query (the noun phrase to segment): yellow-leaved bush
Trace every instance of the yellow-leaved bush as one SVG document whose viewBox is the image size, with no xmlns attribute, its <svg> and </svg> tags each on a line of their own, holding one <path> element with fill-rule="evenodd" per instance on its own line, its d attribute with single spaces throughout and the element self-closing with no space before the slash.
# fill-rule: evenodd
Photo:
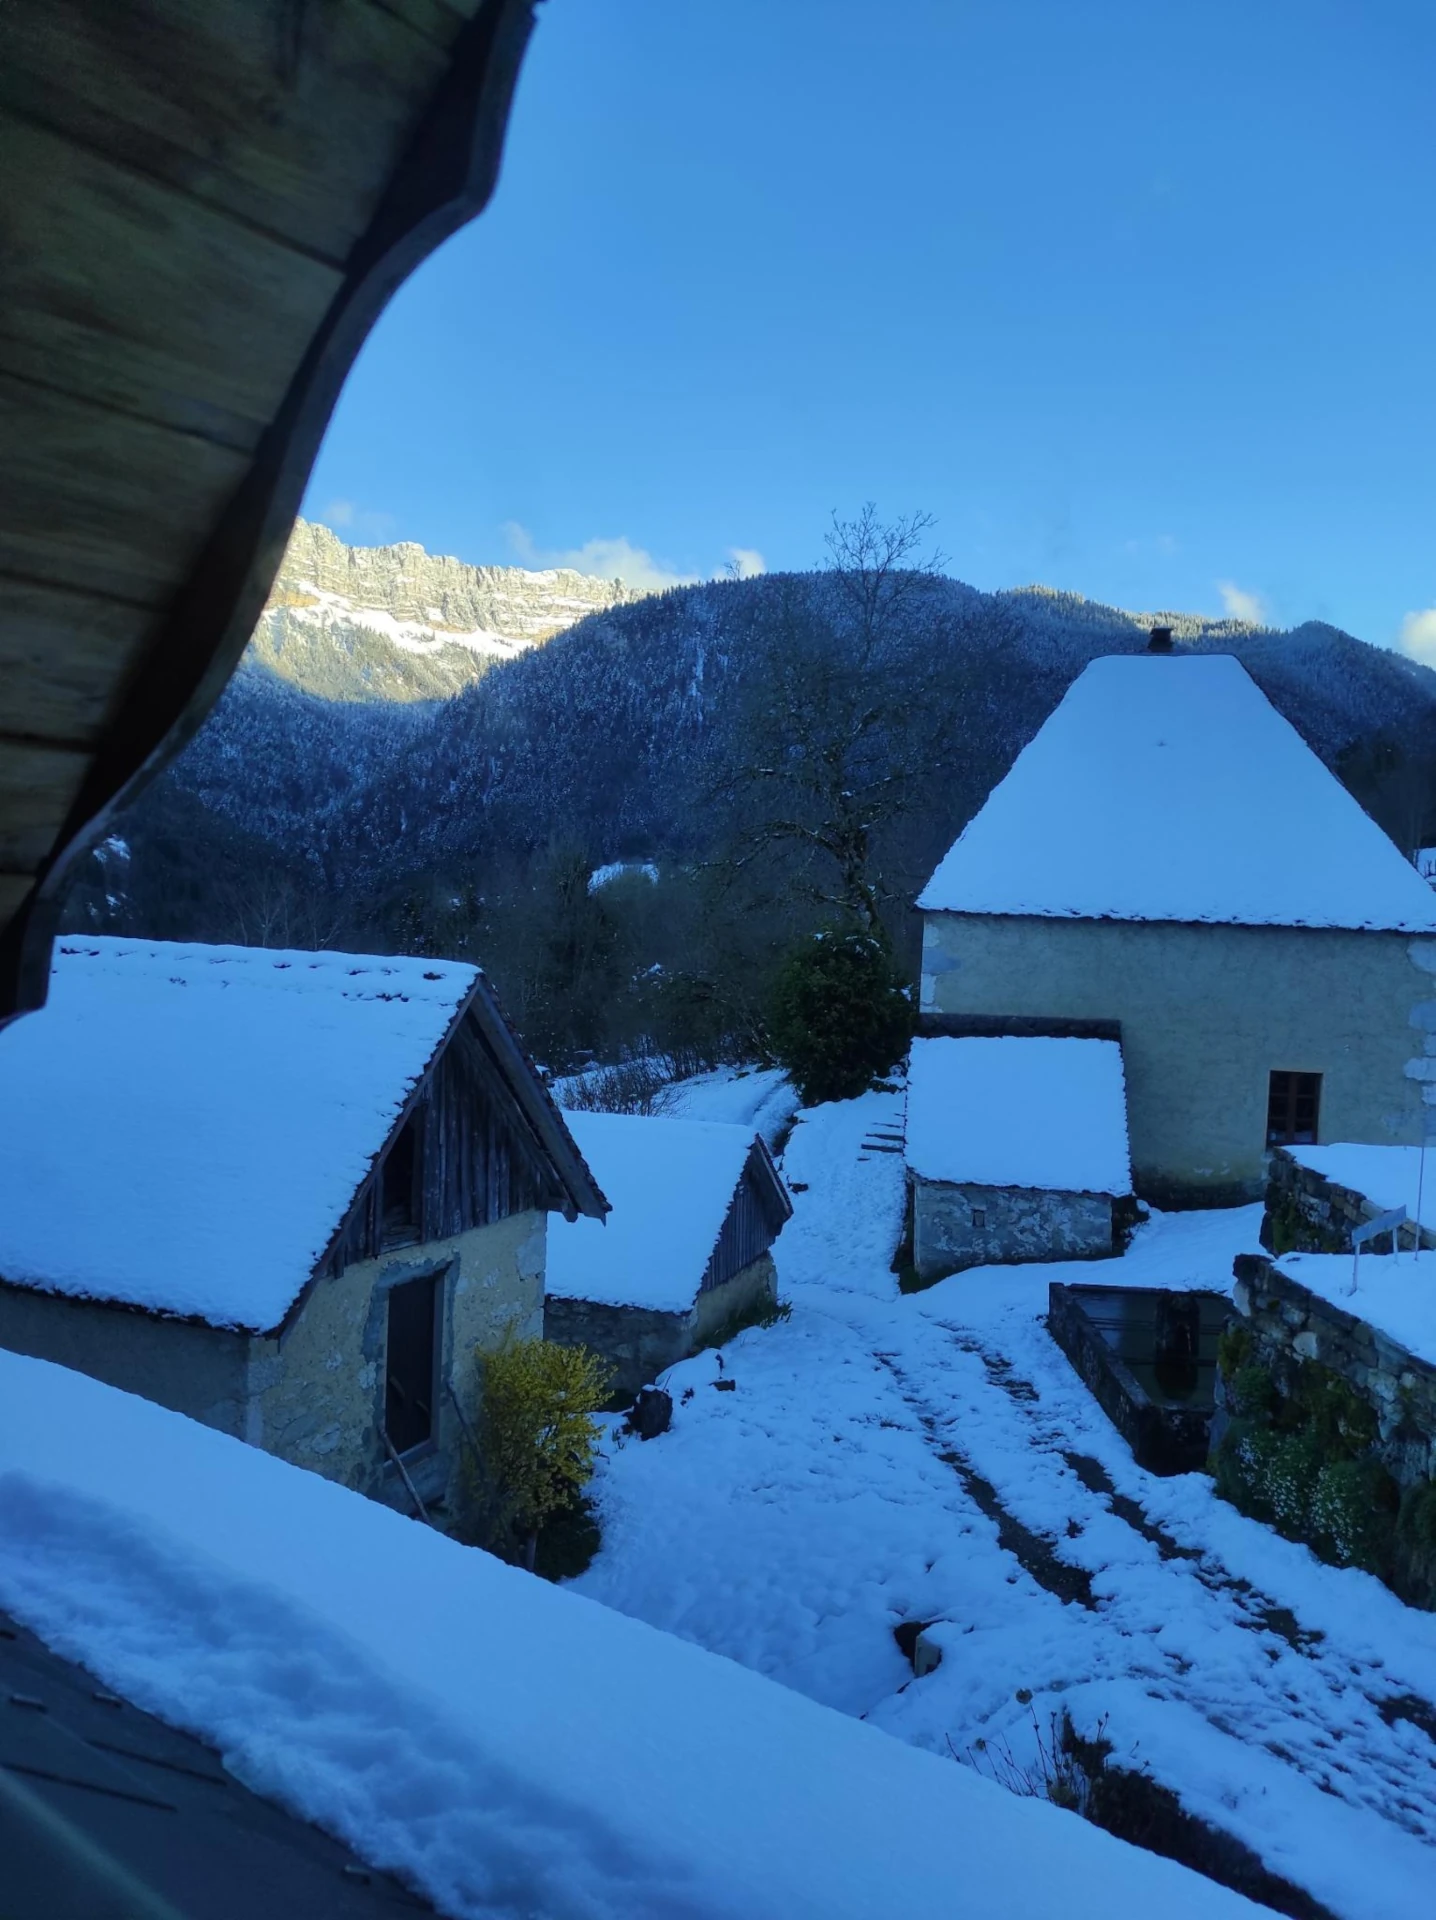
<svg viewBox="0 0 1436 1920">
<path fill-rule="evenodd" d="M 522 1542 L 526 1564 L 533 1567 L 538 1533 L 550 1516 L 574 1505 L 593 1472 L 595 1448 L 602 1432 L 592 1417 L 609 1397 L 614 1371 L 601 1357 L 584 1347 L 562 1345 L 539 1338 L 514 1338 L 511 1331 L 499 1346 L 476 1356 L 479 1378 L 478 1460 L 471 1462 L 470 1478 L 479 1529 L 491 1549 L 505 1554 Z"/>
</svg>

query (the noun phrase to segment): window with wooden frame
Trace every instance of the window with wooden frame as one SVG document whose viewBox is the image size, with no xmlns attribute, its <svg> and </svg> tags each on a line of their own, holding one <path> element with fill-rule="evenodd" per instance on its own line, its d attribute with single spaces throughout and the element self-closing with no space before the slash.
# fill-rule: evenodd
<svg viewBox="0 0 1436 1920">
<path fill-rule="evenodd" d="M 440 1310 L 442 1275 L 428 1274 L 392 1287 L 388 1294 L 385 1406 L 385 1430 L 396 1453 L 403 1455 L 433 1439 L 439 1367 Z"/>
<path fill-rule="evenodd" d="M 413 1114 L 406 1122 L 388 1150 L 380 1173 L 381 1243 L 385 1247 L 415 1242 L 419 1237 L 419 1182 L 421 1167 L 418 1114 Z"/>
<path fill-rule="evenodd" d="M 1300 1144 L 1317 1144 L 1322 1075 L 1274 1069 L 1270 1074 L 1267 1128 L 1267 1147 Z"/>
</svg>

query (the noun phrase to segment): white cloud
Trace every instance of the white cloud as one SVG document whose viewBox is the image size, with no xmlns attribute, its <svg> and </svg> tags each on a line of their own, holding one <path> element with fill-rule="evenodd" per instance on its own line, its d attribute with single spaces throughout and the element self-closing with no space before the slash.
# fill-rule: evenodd
<svg viewBox="0 0 1436 1920">
<path fill-rule="evenodd" d="M 592 539 L 573 549 L 553 550 L 539 548 L 526 529 L 516 522 L 507 522 L 502 529 L 512 551 L 523 566 L 540 569 L 568 568 L 593 577 L 622 580 L 630 587 L 647 593 L 692 582 L 697 576 L 682 575 L 624 537 Z"/>
<path fill-rule="evenodd" d="M 357 540 L 367 539 L 381 543 L 394 532 L 397 522 L 392 514 L 363 508 L 351 500 L 341 499 L 330 500 L 318 516 L 319 521 L 336 533 Z"/>
<path fill-rule="evenodd" d="M 1220 581 L 1218 585 L 1226 618 L 1259 625 L 1265 623 L 1268 616 L 1265 602 L 1259 594 L 1243 589 L 1231 581 Z"/>
<path fill-rule="evenodd" d="M 1436 607 L 1407 613 L 1402 621 L 1399 637 L 1399 646 L 1404 653 L 1425 664 L 1436 665 Z"/>
<path fill-rule="evenodd" d="M 735 577 L 742 579 L 753 578 L 766 572 L 766 564 L 763 554 L 756 549 L 731 546 L 728 550 L 730 565 L 729 569 Z"/>
</svg>

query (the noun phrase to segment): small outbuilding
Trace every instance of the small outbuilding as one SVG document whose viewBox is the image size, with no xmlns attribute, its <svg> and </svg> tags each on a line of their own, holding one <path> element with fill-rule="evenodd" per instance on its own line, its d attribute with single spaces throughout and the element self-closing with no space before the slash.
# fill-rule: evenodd
<svg viewBox="0 0 1436 1920">
<path fill-rule="evenodd" d="M 1116 1251 L 1117 1205 L 1132 1190 L 1122 1055 L 1115 1040 L 987 1036 L 919 1039 L 912 1044 L 905 1149 L 912 1195 L 914 1262 L 920 1277 L 928 1281 L 974 1265 L 1103 1257 Z"/>
<path fill-rule="evenodd" d="M 0 1034 L 0 1345 L 86 1372 L 409 1511 L 449 1500 L 477 1393 L 475 1349 L 541 1330 L 547 1213 L 601 1217 L 607 1204 L 478 968 L 446 961 L 96 939 L 68 940 L 58 948 L 47 1006 Z"/>
<path fill-rule="evenodd" d="M 606 1220 L 583 1219 L 555 1226 L 550 1236 L 545 1312 L 545 1336 L 566 1345 L 588 1345 L 615 1365 L 615 1388 L 631 1394 L 727 1326 L 776 1301 L 776 1272 L 770 1249 L 792 1211 L 791 1201 L 762 1138 L 745 1125 L 626 1114 L 571 1112 L 564 1117 L 612 1207 Z"/>
</svg>

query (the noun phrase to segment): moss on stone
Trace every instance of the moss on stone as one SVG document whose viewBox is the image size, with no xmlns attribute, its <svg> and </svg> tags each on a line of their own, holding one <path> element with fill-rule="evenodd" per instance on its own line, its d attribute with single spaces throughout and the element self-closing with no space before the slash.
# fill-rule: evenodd
<svg viewBox="0 0 1436 1920">
<path fill-rule="evenodd" d="M 1258 1359 L 1259 1348 L 1247 1328 L 1237 1326 L 1225 1333 L 1218 1353 L 1226 1397 L 1233 1416 L 1214 1455 L 1212 1468 L 1218 1492 L 1242 1511 L 1303 1543 L 1332 1564 L 1359 1566 L 1393 1582 L 1399 1496 L 1394 1478 L 1372 1454 L 1379 1434 L 1375 1411 L 1338 1373 L 1316 1362 L 1296 1362 L 1278 1377 Z M 1427 1525 L 1424 1507 L 1408 1528 Z M 1436 1504 L 1433 1500 L 1430 1523 L 1436 1538 Z"/>
</svg>

